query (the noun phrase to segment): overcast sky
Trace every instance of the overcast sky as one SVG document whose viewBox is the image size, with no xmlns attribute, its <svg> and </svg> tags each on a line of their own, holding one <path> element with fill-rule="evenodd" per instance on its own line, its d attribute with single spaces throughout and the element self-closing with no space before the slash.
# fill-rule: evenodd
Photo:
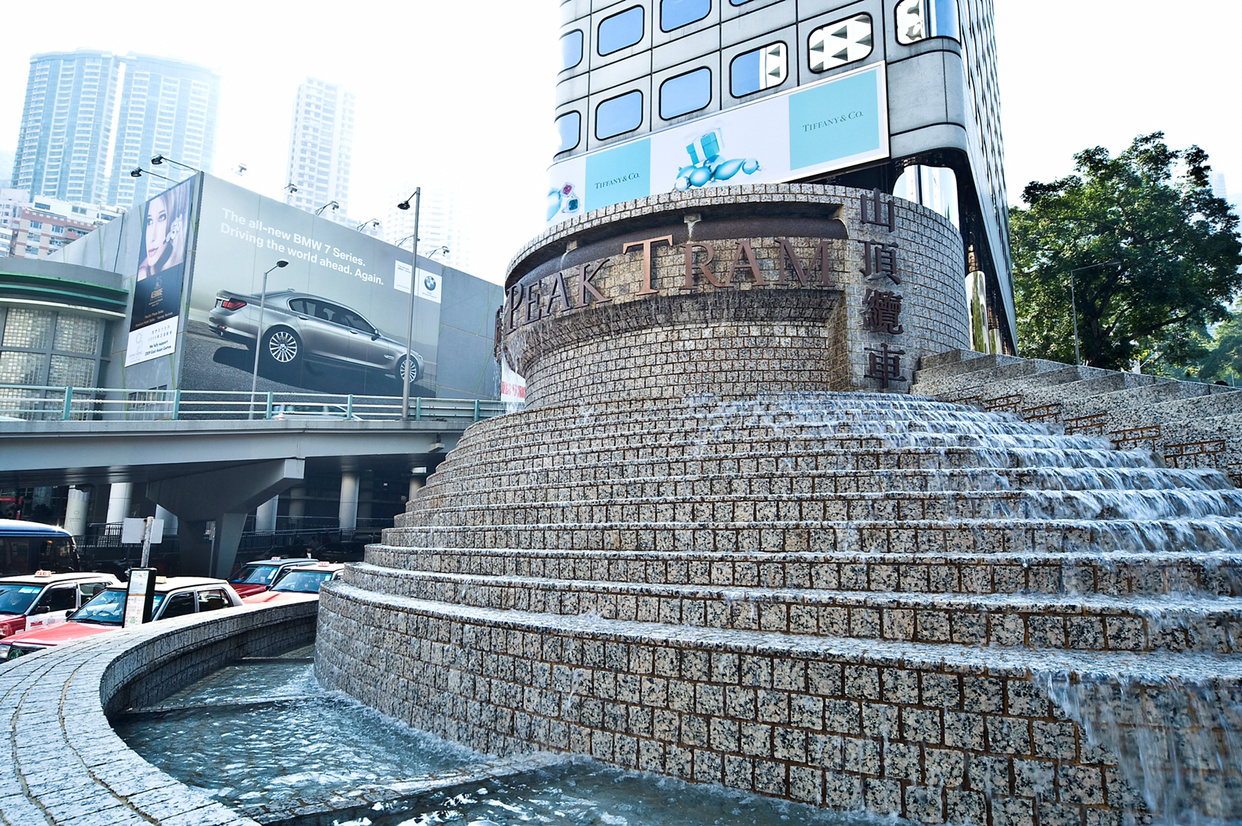
<svg viewBox="0 0 1242 826">
<path fill-rule="evenodd" d="M 60 0 L 55 20 L 9 32 L 0 60 L 0 152 L 15 149 L 31 54 L 82 48 L 150 54 L 196 62 L 222 72 L 215 174 L 277 198 L 285 182 L 289 132 L 296 87 L 309 76 L 340 84 L 358 95 L 349 212 L 359 221 L 382 217 L 414 187 L 460 187 L 467 192 L 481 240 L 479 276 L 499 282 L 513 253 L 542 230 L 560 24 L 557 0 L 484 0 L 467 4 L 422 0 L 353 0 L 348 3 L 281 0 L 227 0 L 171 7 L 129 0 Z M 1209 153 L 1214 169 L 1227 175 L 1229 192 L 1242 192 L 1242 144 L 1229 124 L 1237 122 L 1236 60 L 1228 56 L 1228 33 L 1242 29 L 1242 3 L 1237 0 L 1180 0 L 1176 15 L 1151 0 L 1111 3 L 1086 0 L 995 0 L 1008 190 L 1013 203 L 1030 180 L 1050 180 L 1071 173 L 1073 152 L 1098 144 L 1117 152 L 1139 134 L 1163 129 L 1174 147 L 1197 143 Z M 248 168 L 241 178 L 233 173 L 240 162 Z"/>
</svg>

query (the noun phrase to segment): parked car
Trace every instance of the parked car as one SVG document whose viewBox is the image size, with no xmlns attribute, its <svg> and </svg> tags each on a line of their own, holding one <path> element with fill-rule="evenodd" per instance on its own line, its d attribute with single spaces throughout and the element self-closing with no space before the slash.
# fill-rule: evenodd
<svg viewBox="0 0 1242 826">
<path fill-rule="evenodd" d="M 127 588 L 123 585 L 106 588 L 69 616 L 65 622 L 16 634 L 0 640 L 0 662 L 122 628 Z M 152 621 L 242 605 L 241 599 L 225 580 L 197 577 L 161 578 L 156 581 L 152 610 Z"/>
<path fill-rule="evenodd" d="M 229 578 L 229 583 L 240 596 L 245 597 L 265 591 L 273 584 L 279 575 L 289 568 L 318 564 L 318 559 L 303 557 L 288 557 L 254 561 L 246 564 L 234 572 Z"/>
<path fill-rule="evenodd" d="M 360 416 L 353 414 L 345 405 L 302 403 L 292 404 L 273 404 L 270 418 L 274 420 L 361 420 Z"/>
<path fill-rule="evenodd" d="M 268 294 L 263 299 L 262 330 L 258 330 L 260 296 L 223 290 L 217 293 L 215 308 L 209 313 L 209 326 L 221 337 L 253 346 L 258 342 L 261 355 L 268 363 L 283 367 L 294 367 L 304 360 L 315 360 L 381 370 L 403 381 L 407 370 L 406 345 L 385 335 L 355 310 L 337 302 L 315 295 L 291 290 Z M 410 351 L 409 382 L 417 381 L 423 372 L 423 359 L 420 354 Z"/>
<path fill-rule="evenodd" d="M 0 578 L 0 638 L 65 621 L 67 614 L 75 610 L 106 587 L 121 584 L 114 575 L 103 573 L 53 573 L 49 571 L 37 571 L 31 575 Z"/>
<path fill-rule="evenodd" d="M 366 542 L 357 540 L 330 542 L 315 549 L 316 556 L 327 561 L 339 562 L 362 561 L 365 556 Z"/>
<path fill-rule="evenodd" d="M 324 582 L 338 578 L 345 565 L 337 563 L 321 562 L 316 565 L 289 568 L 282 573 L 269 590 L 243 598 L 244 604 L 268 604 L 317 598 L 319 589 Z"/>
</svg>

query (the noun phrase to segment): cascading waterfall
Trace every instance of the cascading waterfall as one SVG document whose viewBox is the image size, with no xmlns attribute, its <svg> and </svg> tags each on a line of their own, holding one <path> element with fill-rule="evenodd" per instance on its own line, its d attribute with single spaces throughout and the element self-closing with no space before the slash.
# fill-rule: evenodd
<svg viewBox="0 0 1242 826">
<path fill-rule="evenodd" d="M 705 394 L 663 404 L 657 417 L 639 400 L 599 401 L 529 411 L 473 426 L 383 548 L 397 568 L 363 565 L 347 577 L 398 596 L 443 602 L 446 617 L 481 609 L 520 614 L 554 652 L 587 650 L 582 634 L 673 640 L 711 667 L 674 690 L 676 670 L 652 661 L 633 676 L 617 642 L 606 643 L 590 669 L 575 661 L 560 666 L 572 709 L 615 708 L 607 737 L 620 737 L 620 686 L 684 697 L 733 697 L 734 710 L 713 723 L 718 736 L 749 714 L 749 703 L 710 682 L 728 671 L 718 651 L 779 651 L 799 668 L 872 669 L 827 699 L 796 694 L 768 708 L 824 708 L 805 733 L 782 717 L 781 735 L 805 739 L 806 765 L 787 755 L 789 778 L 829 762 L 822 789 L 824 805 L 866 808 L 980 826 L 1021 811 L 1024 823 L 1087 822 L 1116 813 L 1125 822 L 1218 826 L 1242 812 L 1241 699 L 1242 593 L 1242 496 L 1218 470 L 1161 468 L 1146 451 L 1113 451 L 1102 438 L 1064 435 L 1015 418 L 916 397 L 880 394 L 807 392 L 735 397 Z M 883 675 L 897 663 L 934 673 L 959 687 L 943 694 L 905 695 Z M 493 458 L 528 432 L 548 435 L 501 466 Z M 587 724 L 547 711 L 543 730 Z M 966 701 L 963 694 L 980 673 L 997 682 Z M 938 762 L 958 742 L 967 744 L 959 767 Z M 494 669 L 460 678 L 459 685 L 498 680 Z M 926 726 L 943 733 L 929 746 L 915 736 Z M 678 735 L 654 751 L 689 748 Z M 548 709 L 553 694 L 522 691 Z M 1019 697 L 1030 691 L 1043 697 L 1049 711 Z M 955 729 L 974 714 L 981 715 L 980 729 Z M 900 794 L 876 790 L 900 782 Z M 838 737 L 838 757 L 824 756 Z"/>
</svg>

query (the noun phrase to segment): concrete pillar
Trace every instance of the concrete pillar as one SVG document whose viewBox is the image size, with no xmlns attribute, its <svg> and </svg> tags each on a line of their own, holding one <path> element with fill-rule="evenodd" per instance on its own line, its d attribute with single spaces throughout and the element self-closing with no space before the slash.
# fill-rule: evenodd
<svg viewBox="0 0 1242 826">
<path fill-rule="evenodd" d="M 256 534 L 274 533 L 276 529 L 279 496 L 274 496 L 256 508 L 255 529 Z"/>
<path fill-rule="evenodd" d="M 339 513 L 339 528 L 342 534 L 351 534 L 356 529 L 357 523 L 359 488 L 359 475 L 355 473 L 342 473 Z"/>
<path fill-rule="evenodd" d="M 291 520 L 299 519 L 305 515 L 305 501 L 306 491 L 304 487 L 299 486 L 291 489 L 288 495 L 288 515 Z"/>
<path fill-rule="evenodd" d="M 118 523 L 130 516 L 130 509 L 133 487 L 132 483 L 124 482 L 110 484 L 106 523 Z"/>
<path fill-rule="evenodd" d="M 215 520 L 179 519 L 178 531 L 181 549 L 181 574 L 202 576 L 227 577 L 232 571 L 240 538 L 246 521 L 247 513 L 222 513 Z M 207 537 L 207 525 L 214 520 L 214 531 Z"/>
<path fill-rule="evenodd" d="M 164 530 L 163 532 L 165 537 L 170 537 L 176 535 L 178 531 L 178 517 L 174 514 L 157 504 L 155 512 L 156 519 L 163 520 Z"/>
<path fill-rule="evenodd" d="M 84 536 L 86 532 L 89 494 L 85 491 L 80 490 L 75 487 L 69 487 L 67 494 L 67 503 L 64 529 L 76 537 Z"/>
<path fill-rule="evenodd" d="M 409 481 L 408 492 L 408 499 L 413 500 L 417 491 L 424 487 L 425 483 L 424 477 L 412 476 Z"/>
</svg>

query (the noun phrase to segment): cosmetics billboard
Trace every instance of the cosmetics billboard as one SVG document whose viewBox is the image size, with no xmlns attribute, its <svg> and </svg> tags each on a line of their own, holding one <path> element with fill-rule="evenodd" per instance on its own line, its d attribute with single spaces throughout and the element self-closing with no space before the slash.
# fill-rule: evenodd
<svg viewBox="0 0 1242 826">
<path fill-rule="evenodd" d="M 190 228 L 191 206 L 195 180 L 189 179 L 156 196 L 141 207 L 139 223 L 141 238 L 132 297 L 131 316 L 125 359 L 127 367 L 175 352 L 186 264 L 187 241 Z"/>
<path fill-rule="evenodd" d="M 785 182 L 889 156 L 885 71 L 883 63 L 703 117 L 632 141 L 569 158 L 550 167 L 546 219 L 551 224 L 624 201 L 659 193 L 725 185 Z"/>
</svg>

